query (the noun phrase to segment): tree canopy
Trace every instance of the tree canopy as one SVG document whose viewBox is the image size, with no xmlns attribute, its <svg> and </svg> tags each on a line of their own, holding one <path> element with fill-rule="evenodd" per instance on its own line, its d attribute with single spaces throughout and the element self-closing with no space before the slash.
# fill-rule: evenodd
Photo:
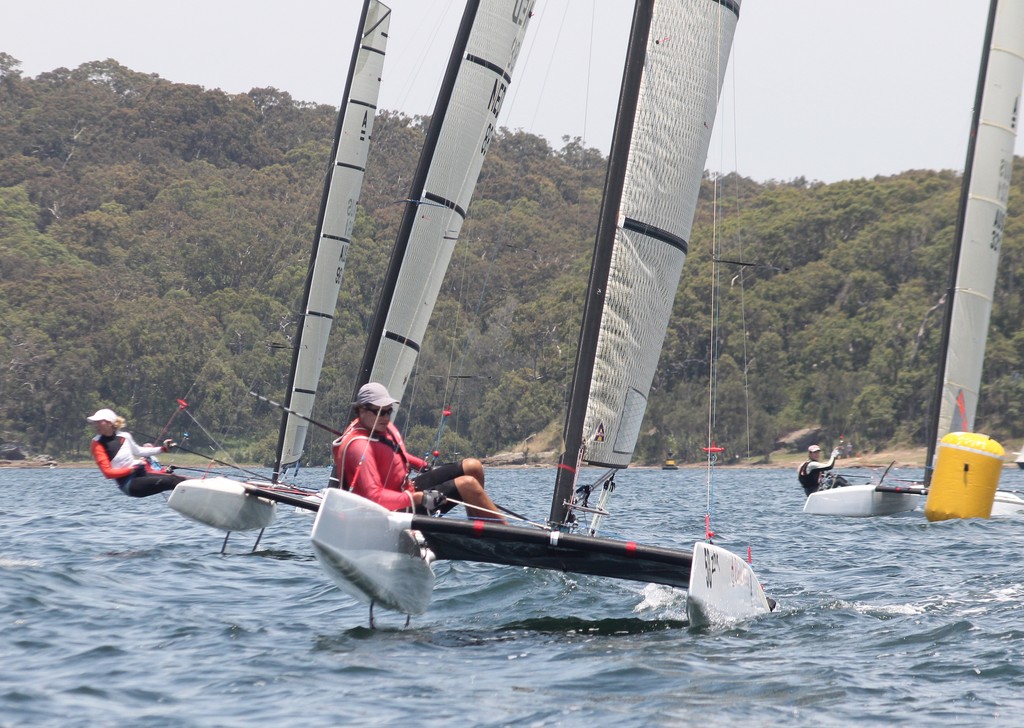
<svg viewBox="0 0 1024 728">
<path fill-rule="evenodd" d="M 140 435 L 158 432 L 184 397 L 195 420 L 176 419 L 176 434 L 200 446 L 227 446 L 238 460 L 270 462 L 281 413 L 247 394 L 249 390 L 282 399 L 337 109 L 297 101 L 270 87 L 235 96 L 132 71 L 109 59 L 23 78 L 16 58 L 0 56 L 0 435 L 59 457 L 84 457 L 90 432 L 83 418 L 100 406 L 116 409 Z M 686 262 L 636 457 L 638 462 L 657 463 L 670 449 L 682 461 L 700 459 L 709 431 L 734 456 L 765 457 L 788 431 L 818 426 L 826 443 L 843 436 L 861 450 L 924 442 L 935 375 L 961 177 L 950 171 L 913 170 L 895 176 L 835 183 L 759 182 L 733 175 L 705 179 Z M 415 449 L 431 447 L 444 408 L 450 409 L 441 450 L 482 456 L 509 449 L 562 421 L 607 160 L 578 139 L 563 139 L 561 149 L 530 133 L 502 129 L 493 142 L 399 419 Z M 340 427 L 345 419 L 364 340 L 429 118 L 382 111 L 378 119 L 314 419 Z M 1021 317 L 1024 309 L 1024 168 L 1016 159 L 977 425 L 1003 443 L 1024 438 Z M 331 434 L 314 429 L 306 449 L 309 463 L 327 463 Z"/>
</svg>

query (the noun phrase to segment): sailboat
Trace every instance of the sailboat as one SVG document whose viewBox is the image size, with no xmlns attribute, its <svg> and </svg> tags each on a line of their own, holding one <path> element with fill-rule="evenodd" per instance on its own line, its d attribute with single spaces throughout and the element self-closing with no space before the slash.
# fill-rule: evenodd
<svg viewBox="0 0 1024 728">
<path fill-rule="evenodd" d="M 490 143 L 532 12 L 533 0 L 470 0 L 466 4 L 413 180 L 360 371 L 370 373 L 400 396 L 409 377 Z M 379 88 L 390 10 L 376 2 L 364 9 L 361 35 L 357 38 L 342 112 L 332 177 L 327 182 L 306 291 L 301 335 L 296 344 L 286 404 L 259 397 L 284 411 L 274 474 L 271 482 L 244 482 L 223 478 L 187 481 L 178 485 L 167 503 L 185 516 L 225 531 L 261 529 L 271 521 L 276 502 L 315 512 L 320 508 L 322 495 L 280 485 L 279 477 L 300 458 L 309 424 L 343 434 L 310 418 L 354 217 Z M 324 562 L 329 572 L 336 567 Z"/>
<path fill-rule="evenodd" d="M 948 433 L 973 431 L 1011 177 L 1014 147 L 1021 108 L 1021 92 L 1024 81 L 1024 0 L 991 0 L 969 139 L 946 302 L 938 380 L 929 428 L 924 487 L 903 487 L 880 484 L 855 485 L 812 493 L 803 507 L 806 513 L 848 516 L 874 516 L 914 510 L 922 503 L 930 478 L 939 441 Z M 994 511 L 1024 509 L 1024 501 L 1009 492 L 997 491 Z"/>
<path fill-rule="evenodd" d="M 174 489 L 167 504 L 186 517 L 227 532 L 263 529 L 274 520 L 277 501 L 256 495 L 258 490 L 280 493 L 300 507 L 319 505 L 318 496 L 279 484 L 281 475 L 300 460 L 310 421 L 303 413 L 312 413 L 347 256 L 375 118 L 392 10 L 377 0 L 364 0 L 334 137 L 330 167 L 326 175 L 304 294 L 298 333 L 294 343 L 291 371 L 272 477 L 269 482 L 242 482 L 221 476 L 183 481 Z"/>
<path fill-rule="evenodd" d="M 534 0 L 469 0 L 466 5 L 417 166 L 356 379 L 355 391 L 370 380 L 382 383 L 394 397 L 401 398 L 412 374 L 423 338 L 487 153 L 533 11 Z M 433 589 L 432 557 L 403 522 L 397 525 L 390 512 L 360 497 L 331 486 L 326 491 L 311 534 L 313 550 L 322 567 L 342 589 L 359 598 L 409 614 L 423 612 Z"/>
<path fill-rule="evenodd" d="M 431 560 L 446 559 L 534 567 L 688 588 L 687 608 L 692 623 L 745 618 L 770 611 L 769 602 L 751 567 L 740 557 L 707 541 L 698 541 L 690 551 L 597 536 L 617 472 L 630 465 L 685 257 L 719 96 L 740 6 L 731 0 L 636 0 L 564 432 L 564 442 L 546 525 L 509 525 L 389 512 L 343 489 L 328 490 L 311 534 L 317 556 L 342 588 L 364 601 L 408 614 L 425 612 L 432 594 Z M 380 353 L 363 359 L 372 362 L 371 377 L 401 391 L 404 370 L 389 380 Z M 609 469 L 593 483 L 579 485 L 584 464 Z M 589 504 L 589 495 L 600 492 L 596 506 Z"/>
</svg>

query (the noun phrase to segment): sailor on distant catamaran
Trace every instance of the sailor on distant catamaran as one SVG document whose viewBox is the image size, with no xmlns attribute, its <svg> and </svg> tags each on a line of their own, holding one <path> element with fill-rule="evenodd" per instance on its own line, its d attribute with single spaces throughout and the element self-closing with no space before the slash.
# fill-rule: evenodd
<svg viewBox="0 0 1024 728">
<path fill-rule="evenodd" d="M 390 510 L 412 510 L 418 513 L 447 512 L 456 506 L 449 499 L 465 502 L 470 517 L 495 519 L 504 522 L 483 486 L 484 475 L 482 463 L 475 459 L 465 459 L 458 463 L 448 463 L 429 468 L 425 460 L 409 453 L 397 428 L 389 419 L 397 402 L 381 383 L 368 383 L 361 388 L 353 405 L 358 413 L 342 436 L 331 443 L 336 471 L 341 474 L 343 487 Z M 412 470 L 422 471 L 416 478 L 410 479 Z"/>
<path fill-rule="evenodd" d="M 826 462 L 819 462 L 821 447 L 815 443 L 808 448 L 808 460 L 801 465 L 798 472 L 798 478 L 808 497 L 820 488 L 822 479 L 826 472 L 831 471 L 840 453 L 838 448 L 833 449 L 830 459 Z"/>
</svg>

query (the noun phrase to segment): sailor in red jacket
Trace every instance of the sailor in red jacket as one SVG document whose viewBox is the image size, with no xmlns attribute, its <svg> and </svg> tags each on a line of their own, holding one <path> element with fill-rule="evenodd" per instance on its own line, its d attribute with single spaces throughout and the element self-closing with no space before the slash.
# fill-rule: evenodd
<svg viewBox="0 0 1024 728">
<path fill-rule="evenodd" d="M 429 469 L 425 460 L 409 453 L 397 428 L 389 419 L 397 402 L 381 383 L 368 383 L 361 388 L 353 405 L 358 415 L 348 426 L 343 435 L 332 443 L 336 472 L 340 474 L 343 487 L 390 510 L 411 510 L 419 513 L 448 512 L 456 505 L 446 501 L 450 498 L 465 503 L 469 517 L 493 519 L 506 522 L 484 489 L 484 473 L 482 464 L 476 459 L 465 459 L 458 463 L 446 463 Z M 411 479 L 413 471 L 426 471 Z"/>
<path fill-rule="evenodd" d="M 123 430 L 126 421 L 109 409 L 101 409 L 86 419 L 94 424 L 98 434 L 92 439 L 91 450 L 94 458 L 102 473 L 108 478 L 116 481 L 120 490 L 128 496 L 143 497 L 170 490 L 187 478 L 154 469 L 147 458 L 165 452 L 175 445 L 172 440 L 165 440 L 163 446 L 138 445 L 129 432 Z"/>
</svg>

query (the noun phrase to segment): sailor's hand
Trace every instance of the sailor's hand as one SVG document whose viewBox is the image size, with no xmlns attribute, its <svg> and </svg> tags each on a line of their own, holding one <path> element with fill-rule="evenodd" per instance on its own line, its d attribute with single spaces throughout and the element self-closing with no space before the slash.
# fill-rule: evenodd
<svg viewBox="0 0 1024 728">
<path fill-rule="evenodd" d="M 836 458 L 840 457 L 841 453 L 839 448 L 838 447 L 833 449 L 831 453 L 831 458 L 835 459 Z"/>
<path fill-rule="evenodd" d="M 439 491 L 435 490 L 423 491 L 421 503 L 422 507 L 430 514 L 435 513 L 445 503 L 446 499 L 445 495 Z"/>
<path fill-rule="evenodd" d="M 167 439 L 163 441 L 163 448 L 165 452 L 170 452 L 174 448 L 178 447 L 178 443 L 171 439 Z"/>
</svg>

